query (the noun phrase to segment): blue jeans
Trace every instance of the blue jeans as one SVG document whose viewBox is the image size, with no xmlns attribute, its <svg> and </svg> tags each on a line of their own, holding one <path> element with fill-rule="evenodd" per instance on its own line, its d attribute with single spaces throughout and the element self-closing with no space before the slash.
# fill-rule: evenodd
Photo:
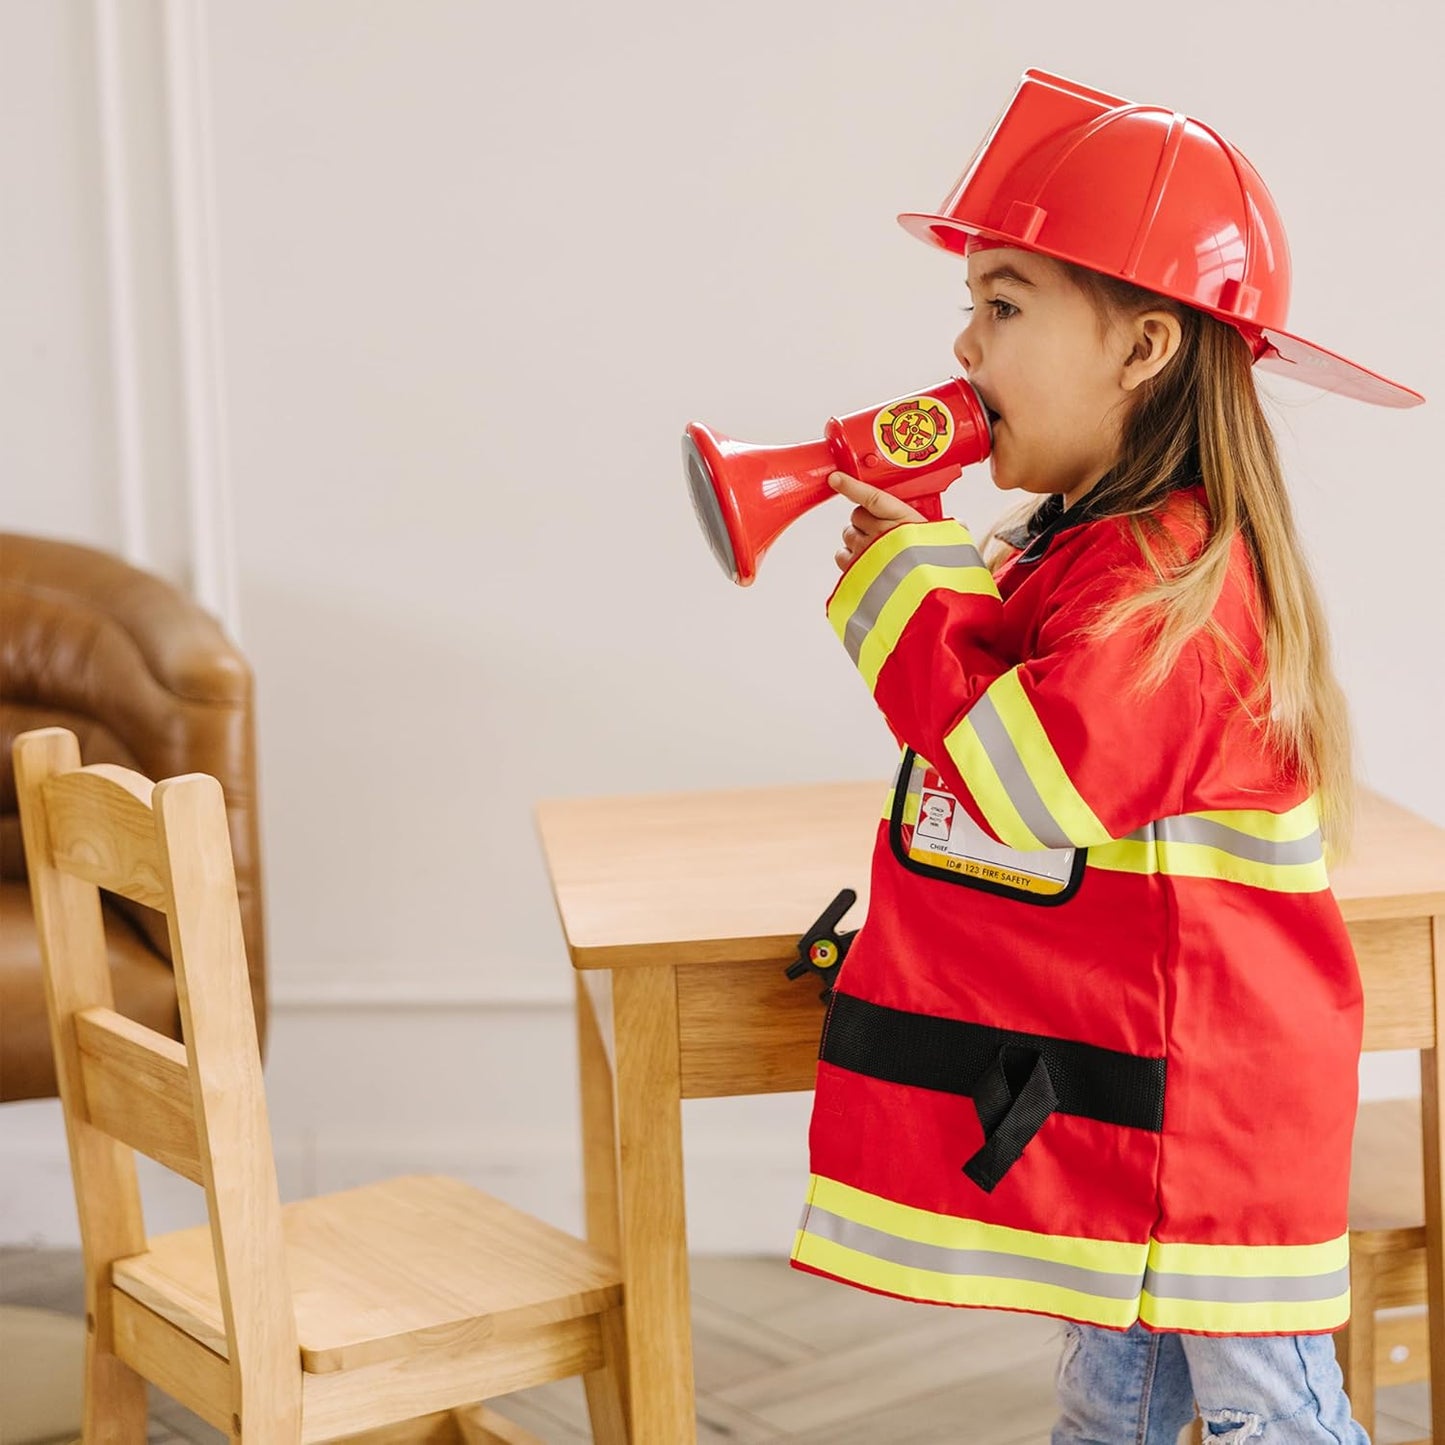
<svg viewBox="0 0 1445 1445">
<path fill-rule="evenodd" d="M 1352 1417 L 1331 1335 L 1214 1337 L 1150 1332 L 1138 1324 L 1123 1332 L 1065 1322 L 1065 1337 L 1057 1373 L 1057 1389 L 1062 1413 L 1050 1436 L 1051 1445 L 1172 1445 L 1198 1409 L 1211 1445 L 1245 1445 L 1370 1445 L 1365 1431 Z"/>
</svg>

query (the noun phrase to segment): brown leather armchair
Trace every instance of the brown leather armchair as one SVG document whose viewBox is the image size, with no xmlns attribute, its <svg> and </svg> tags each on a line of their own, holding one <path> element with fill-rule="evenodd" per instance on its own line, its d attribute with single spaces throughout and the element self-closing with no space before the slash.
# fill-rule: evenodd
<svg viewBox="0 0 1445 1445">
<path fill-rule="evenodd" d="M 84 763 L 119 763 L 156 779 L 199 770 L 219 778 L 226 798 L 257 1027 L 264 1042 L 266 1019 L 265 961 L 254 738 L 252 675 L 248 664 L 211 616 L 168 583 L 103 552 L 71 543 L 0 532 L 0 1101 L 53 1096 L 56 1091 L 36 934 L 26 879 L 11 758 L 14 736 L 40 726 L 61 725 L 78 733 Z M 106 931 L 117 1010 L 177 1038 L 179 1022 L 165 917 L 127 900 L 106 898 Z"/>
</svg>

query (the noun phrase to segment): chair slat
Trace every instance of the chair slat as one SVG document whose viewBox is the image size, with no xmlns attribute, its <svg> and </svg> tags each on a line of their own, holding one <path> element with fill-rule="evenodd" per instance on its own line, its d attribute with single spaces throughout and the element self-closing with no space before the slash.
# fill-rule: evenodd
<svg viewBox="0 0 1445 1445">
<path fill-rule="evenodd" d="M 168 896 L 151 803 L 152 783 L 133 771 L 111 765 L 94 765 L 47 779 L 42 787 L 49 823 L 52 861 L 57 869 L 164 913 Z"/>
<path fill-rule="evenodd" d="M 134 1299 L 116 1291 L 113 1301 L 117 1355 L 132 1368 L 219 1430 L 228 1431 L 231 1423 L 230 1395 L 231 1387 L 228 1362 Z"/>
<path fill-rule="evenodd" d="M 184 1046 L 109 1009 L 95 1008 L 77 1013 L 75 1020 L 87 1114 L 92 1125 L 196 1183 L 204 1184 L 189 1073 Z"/>
</svg>

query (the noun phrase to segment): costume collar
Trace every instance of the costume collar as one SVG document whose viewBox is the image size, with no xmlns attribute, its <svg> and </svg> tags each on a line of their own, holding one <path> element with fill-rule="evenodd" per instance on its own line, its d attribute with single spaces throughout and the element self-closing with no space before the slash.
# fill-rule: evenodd
<svg viewBox="0 0 1445 1445">
<path fill-rule="evenodd" d="M 1015 560 L 1018 564 L 1032 563 L 1042 557 L 1056 536 L 1062 531 L 1100 518 L 1105 514 L 1096 501 L 1099 489 L 1096 485 L 1077 504 L 1065 509 L 1063 493 L 1048 494 L 1023 523 L 1011 529 L 997 533 L 998 539 L 1022 552 Z M 1199 484 L 1200 476 L 1186 471 L 1173 481 L 1171 491 Z"/>
</svg>

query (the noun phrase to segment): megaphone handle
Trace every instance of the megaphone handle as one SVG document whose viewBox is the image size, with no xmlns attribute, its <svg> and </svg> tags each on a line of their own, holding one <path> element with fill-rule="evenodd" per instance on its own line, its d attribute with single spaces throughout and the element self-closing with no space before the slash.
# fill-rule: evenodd
<svg viewBox="0 0 1445 1445">
<path fill-rule="evenodd" d="M 922 514 L 926 521 L 934 522 L 942 520 L 943 516 L 942 501 L 942 494 L 934 492 L 914 499 L 912 505 Z"/>
</svg>

